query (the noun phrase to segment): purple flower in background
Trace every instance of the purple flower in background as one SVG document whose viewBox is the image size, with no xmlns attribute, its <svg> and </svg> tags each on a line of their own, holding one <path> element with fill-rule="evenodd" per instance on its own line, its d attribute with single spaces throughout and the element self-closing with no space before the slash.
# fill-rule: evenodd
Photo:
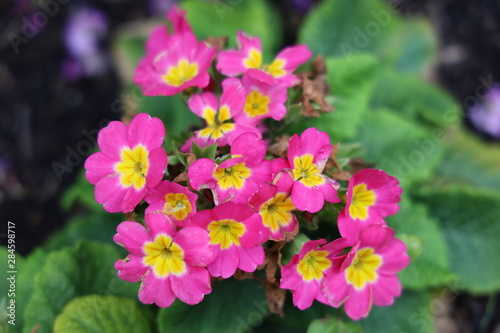
<svg viewBox="0 0 500 333">
<path fill-rule="evenodd" d="M 106 17 L 100 10 L 89 7 L 82 7 L 71 13 L 66 23 L 64 31 L 64 42 L 69 55 L 68 59 L 63 63 L 63 71 L 65 76 L 69 79 L 77 79 L 83 76 L 93 76 L 101 74 L 108 68 L 108 62 L 104 53 L 100 46 L 100 40 L 106 36 L 108 29 L 108 21 Z"/>
<path fill-rule="evenodd" d="M 480 131 L 492 136 L 497 139 L 500 139 L 500 85 L 493 85 L 486 94 L 482 103 L 478 103 L 469 110 L 469 117 L 473 125 Z"/>
<path fill-rule="evenodd" d="M 167 12 L 179 1 L 177 0 L 149 0 L 149 9 L 150 13 L 154 16 L 159 16 L 164 17 Z"/>
</svg>

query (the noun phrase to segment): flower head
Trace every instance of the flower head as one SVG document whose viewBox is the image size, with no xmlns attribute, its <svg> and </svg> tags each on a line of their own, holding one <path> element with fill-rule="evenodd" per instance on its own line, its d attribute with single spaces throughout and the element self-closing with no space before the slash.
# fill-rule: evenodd
<svg viewBox="0 0 500 333">
<path fill-rule="evenodd" d="M 208 92 L 201 94 L 194 95 L 189 99 L 188 104 L 191 111 L 206 121 L 207 126 L 196 132 L 196 138 L 205 145 L 217 142 L 220 147 L 231 143 L 239 136 L 244 133 L 249 132 L 256 134 L 260 139 L 261 133 L 253 126 L 236 124 L 233 119 L 237 115 L 242 112 L 245 101 L 245 92 L 239 79 L 230 78 L 223 81 L 222 86 L 223 91 L 219 102 L 215 94 Z"/>
<path fill-rule="evenodd" d="M 214 255 L 208 244 L 209 240 L 208 234 L 204 229 L 197 227 L 185 227 L 177 232 L 171 223 L 165 222 L 164 217 L 158 214 L 150 214 L 146 216 L 147 229 L 137 222 L 126 221 L 121 223 L 117 229 L 118 233 L 112 239 L 130 252 L 126 260 L 116 260 L 115 267 L 118 271 L 118 277 L 126 281 L 133 282 L 141 281 L 141 286 L 139 292 L 139 300 L 146 304 L 156 303 L 159 307 L 169 307 L 177 298 L 188 304 L 196 304 L 202 301 L 205 295 L 211 292 L 210 275 L 205 267 L 213 261 Z"/>
<path fill-rule="evenodd" d="M 145 212 L 147 214 L 163 214 L 173 222 L 176 226 L 181 227 L 185 225 L 189 218 L 191 216 L 196 213 L 196 203 L 197 195 L 181 185 L 165 180 L 147 193 L 145 199 L 149 205 Z"/>
<path fill-rule="evenodd" d="M 400 295 L 402 288 L 396 273 L 406 267 L 409 262 L 409 257 L 406 253 L 406 247 L 404 243 L 394 237 L 394 231 L 389 227 L 375 223 L 360 233 L 359 239 L 354 242 L 349 252 L 338 258 L 340 264 L 335 266 L 326 276 L 323 287 L 323 292 L 330 305 L 337 307 L 343 303 L 347 315 L 356 320 L 367 316 L 372 304 L 383 306 L 391 305 L 396 297 Z"/>
<path fill-rule="evenodd" d="M 97 202 L 103 205 L 104 209 L 109 212 L 131 212 L 144 197 L 147 190 L 156 186 L 161 181 L 168 162 L 167 156 L 162 146 L 165 134 L 165 127 L 159 118 L 152 118 L 147 114 L 138 114 L 132 120 L 129 126 L 119 121 L 114 121 L 100 131 L 98 137 L 98 144 L 101 151 L 91 155 L 85 162 L 86 178 L 90 183 L 95 185 L 95 197 Z"/>
<path fill-rule="evenodd" d="M 197 190 L 207 188 L 212 190 L 216 204 L 231 200 L 235 202 L 247 203 L 248 199 L 258 190 L 260 185 L 271 180 L 271 163 L 267 160 L 263 159 L 266 153 L 266 144 L 254 134 L 250 133 L 246 133 L 238 137 L 233 143 L 231 147 L 231 157 L 218 165 L 211 159 L 203 158 L 196 161 L 188 168 L 188 176 L 192 187 Z"/>
<path fill-rule="evenodd" d="M 249 37 L 240 31 L 237 35 L 239 46 L 238 50 L 221 51 L 218 55 L 217 60 L 217 69 L 223 74 L 232 77 L 246 73 L 258 80 L 273 85 L 279 82 L 289 87 L 295 85 L 298 81 L 297 77 L 291 73 L 299 66 L 304 63 L 311 57 L 312 53 L 305 45 L 299 45 L 288 47 L 282 50 L 270 64 L 263 64 L 261 43 L 259 37 Z"/>
<path fill-rule="evenodd" d="M 267 183 L 261 185 L 257 193 L 254 194 L 248 202 L 262 218 L 262 222 L 269 230 L 269 238 L 273 240 L 284 240 L 287 234 L 293 234 L 297 232 L 298 225 L 296 217 L 292 212 L 296 208 L 293 204 L 290 196 L 293 183 L 289 177 L 282 177 L 275 185 Z"/>
<path fill-rule="evenodd" d="M 200 211 L 192 217 L 190 225 L 202 227 L 209 232 L 210 246 L 214 252 L 216 259 L 207 268 L 212 276 L 227 278 L 233 275 L 238 268 L 247 272 L 254 272 L 257 266 L 262 264 L 265 258 L 262 243 L 266 241 L 268 234 L 266 228 L 262 225 L 259 215 L 255 214 L 248 205 L 229 202 L 217 206 L 210 210 Z"/>
<path fill-rule="evenodd" d="M 135 72 L 134 82 L 140 86 L 144 94 L 148 96 L 165 95 L 174 95 L 190 87 L 198 87 L 202 88 L 207 86 L 210 78 L 208 71 L 216 52 L 215 47 L 209 47 L 203 42 L 198 42 L 185 18 L 185 12 L 174 7 L 167 15 L 174 28 L 174 33 L 170 36 L 165 26 L 158 27 L 150 36 L 146 45 L 146 55 L 140 62 Z"/>
<path fill-rule="evenodd" d="M 384 217 L 397 213 L 399 208 L 398 204 L 402 190 L 397 179 L 380 170 L 372 169 L 364 169 L 354 174 L 349 183 L 346 195 L 346 206 L 339 215 L 338 220 L 338 225 L 340 232 L 343 237 L 356 237 L 359 232 L 374 223 L 378 223 L 385 224 Z"/>
<path fill-rule="evenodd" d="M 292 291 L 294 305 L 303 310 L 311 306 L 315 299 L 323 303 L 328 304 L 327 300 L 323 294 L 322 285 L 325 275 L 331 271 L 335 263 L 335 258 L 343 249 L 343 240 L 326 244 L 328 242 L 324 239 L 319 240 L 309 241 L 304 244 L 298 255 L 294 255 L 289 264 L 283 266 L 281 271 L 282 277 L 280 283 L 280 287 L 284 289 L 291 289 Z"/>
<path fill-rule="evenodd" d="M 292 191 L 292 200 L 297 209 L 302 211 L 306 210 L 312 213 L 317 212 L 322 208 L 325 200 L 329 202 L 340 202 L 337 193 L 339 186 L 337 182 L 322 174 L 324 168 L 332 148 L 328 134 L 324 132 L 320 132 L 315 128 L 308 128 L 299 136 L 296 134 L 289 140 L 288 161 L 292 169 L 291 172 L 294 183 Z M 282 176 L 286 176 L 283 172 Z"/>
</svg>

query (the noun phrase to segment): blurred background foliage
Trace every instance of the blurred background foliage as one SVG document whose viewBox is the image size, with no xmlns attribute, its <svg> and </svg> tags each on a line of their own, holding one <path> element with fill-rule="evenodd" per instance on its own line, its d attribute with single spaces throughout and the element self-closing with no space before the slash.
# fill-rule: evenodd
<svg viewBox="0 0 500 333">
<path fill-rule="evenodd" d="M 39 325 L 38 332 L 183 332 L 436 332 L 435 315 L 463 293 L 478 295 L 494 295 L 500 291 L 500 153 L 496 143 L 486 143 L 464 127 L 461 103 L 427 78 L 437 60 L 438 42 L 430 24 L 422 19 L 402 17 L 387 2 L 370 0 L 323 0 L 312 8 L 300 26 L 296 43 L 308 44 L 315 56 L 324 57 L 328 72 L 326 79 L 330 87 L 327 99 L 336 109 L 318 118 L 295 117 L 294 121 L 278 127 L 280 133 L 296 133 L 313 126 L 327 132 L 334 142 L 340 142 L 344 164 L 353 159 L 359 159 L 398 178 L 404 191 L 399 214 L 388 218 L 388 223 L 407 245 L 412 258 L 410 266 L 399 275 L 405 291 L 392 307 L 374 307 L 368 318 L 354 323 L 339 310 L 317 303 L 303 312 L 295 308 L 287 296 L 284 317 L 269 314 L 264 287 L 258 281 L 216 281 L 212 292 L 200 305 L 188 306 L 180 302 L 165 310 L 139 304 L 136 297 L 138 286 L 118 280 L 113 262 L 127 254 L 111 241 L 117 224 L 123 219 L 123 215 L 105 213 L 93 199 L 93 186 L 86 181 L 82 170 L 62 199 L 61 204 L 67 211 L 78 205 L 82 212 L 25 257 L 17 256 L 17 271 L 16 326 L 6 325 L 8 318 L 2 315 L 0 326 L 14 332 L 30 332 Z M 265 56 L 270 60 L 283 46 L 283 23 L 274 4 L 263 0 L 210 2 L 193 0 L 180 3 L 199 38 L 227 36 L 231 47 L 235 46 L 235 34 L 239 30 L 261 38 Z M 137 22 L 121 28 L 113 38 L 113 62 L 117 67 L 123 84 L 122 105 L 124 112 L 146 112 L 163 120 L 167 128 L 167 141 L 175 139 L 200 122 L 177 97 L 143 97 L 131 81 L 133 70 L 144 51 L 144 42 L 152 27 L 163 20 L 154 18 L 152 22 Z M 320 216 L 319 226 L 335 224 L 335 216 Z M 485 319 L 493 313 L 495 297 L 491 296 Z M 488 323 L 476 324 L 483 332 L 487 332 Z M 7 258 L 7 249 L 1 248 L 1 259 Z M 2 284 L 1 296 L 5 295 L 6 284 Z M 6 312 L 4 296 L 1 311 Z"/>
</svg>

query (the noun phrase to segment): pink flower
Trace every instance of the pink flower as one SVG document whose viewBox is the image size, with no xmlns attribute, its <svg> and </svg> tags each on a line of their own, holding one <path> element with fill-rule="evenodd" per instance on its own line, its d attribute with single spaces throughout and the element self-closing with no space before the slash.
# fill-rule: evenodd
<svg viewBox="0 0 500 333">
<path fill-rule="evenodd" d="M 264 262 L 265 257 L 262 245 L 267 239 L 267 231 L 261 222 L 258 214 L 254 214 L 248 205 L 229 202 L 217 206 L 210 210 L 199 211 L 196 215 L 193 216 L 189 225 L 198 226 L 208 230 L 210 239 L 210 246 L 214 253 L 216 258 L 207 268 L 212 276 L 227 278 L 233 275 L 238 268 L 247 272 L 251 272 L 255 271 L 256 267 Z"/>
<path fill-rule="evenodd" d="M 324 168 L 330 154 L 332 148 L 328 134 L 324 132 L 320 132 L 315 128 L 308 128 L 302 133 L 300 137 L 296 134 L 289 140 L 288 157 L 288 161 L 292 168 L 291 173 L 293 177 L 294 183 L 292 191 L 292 201 L 298 210 L 314 213 L 319 211 L 323 206 L 325 200 L 328 202 L 341 202 L 336 192 L 340 185 L 336 181 L 322 174 Z M 283 172 L 281 176 L 287 176 Z"/>
<path fill-rule="evenodd" d="M 284 104 L 287 98 L 287 87 L 281 84 L 271 85 L 256 79 L 246 73 L 242 79 L 243 86 L 246 92 L 245 103 L 243 107 L 243 112 L 238 113 L 235 118 L 236 123 L 254 125 L 258 125 L 261 119 L 268 118 L 272 118 L 278 121 L 284 118 L 287 111 Z"/>
<path fill-rule="evenodd" d="M 338 307 L 343 303 L 347 315 L 351 318 L 357 320 L 367 316 L 372 305 L 383 306 L 391 305 L 396 297 L 401 294 L 402 287 L 396 274 L 409 264 L 409 256 L 405 253 L 406 247 L 403 242 L 395 238 L 393 229 L 379 224 L 374 224 L 360 233 L 359 238 L 353 245 L 349 252 L 340 258 L 340 265 L 336 265 L 325 277 L 323 288 L 324 294 L 331 306 Z"/>
<path fill-rule="evenodd" d="M 281 268 L 281 276 L 280 287 L 284 289 L 291 289 L 292 291 L 294 305 L 303 310 L 311 306 L 315 299 L 325 304 L 329 304 L 322 291 L 322 285 L 325 275 L 329 273 L 335 265 L 335 257 L 343 250 L 344 241 L 341 239 L 323 246 L 327 242 L 324 238 L 319 240 L 309 241 L 304 244 L 298 255 L 294 255 L 289 263 Z"/>
<path fill-rule="evenodd" d="M 384 217 L 391 215 L 396 214 L 399 208 L 398 204 L 402 190 L 397 179 L 380 170 L 372 169 L 364 169 L 354 174 L 349 183 L 346 195 L 346 206 L 339 215 L 338 220 L 338 225 L 340 232 L 343 237 L 357 237 L 357 234 L 372 224 L 377 223 L 385 224 Z"/>
<path fill-rule="evenodd" d="M 196 213 L 196 203 L 197 195 L 181 185 L 165 180 L 146 194 L 145 199 L 149 205 L 145 212 L 147 214 L 162 214 L 172 221 L 177 227 L 183 227 L 191 216 Z"/>
<path fill-rule="evenodd" d="M 269 238 L 273 240 L 284 240 L 287 234 L 292 234 L 298 229 L 298 225 L 296 217 L 292 212 L 296 208 L 293 204 L 290 196 L 293 183 L 289 177 L 281 177 L 276 185 L 265 183 L 262 184 L 258 192 L 254 194 L 248 202 L 253 207 L 255 212 L 261 216 L 262 222 L 269 230 Z"/>
<path fill-rule="evenodd" d="M 202 301 L 205 295 L 211 293 L 210 276 L 205 267 L 213 261 L 214 255 L 209 245 L 209 238 L 207 233 L 204 229 L 197 227 L 186 227 L 176 232 L 173 224 L 164 221 L 164 217 L 159 214 L 150 214 L 146 216 L 147 229 L 137 222 L 125 221 L 119 225 L 113 240 L 127 249 L 130 253 L 125 260 L 116 260 L 115 267 L 118 271 L 118 277 L 126 281 L 133 282 L 141 281 L 141 286 L 139 292 L 139 300 L 146 304 L 156 303 L 159 307 L 169 307 L 177 298 L 188 304 L 196 304 Z"/>
<path fill-rule="evenodd" d="M 169 35 L 167 28 L 163 26 L 156 28 L 150 36 L 146 44 L 146 55 L 140 62 L 135 72 L 134 82 L 140 86 L 144 94 L 148 96 L 165 95 L 175 95 L 190 87 L 198 87 L 203 88 L 208 85 L 210 77 L 208 71 L 216 52 L 216 47 L 209 47 L 203 42 L 198 42 L 185 18 L 185 11 L 179 11 L 175 6 L 167 15 L 174 28 L 174 33 Z"/>
<path fill-rule="evenodd" d="M 292 73 L 299 66 L 304 63 L 311 57 L 312 53 L 305 45 L 298 45 L 285 48 L 279 53 L 271 64 L 264 65 L 262 61 L 262 49 L 260 39 L 256 37 L 249 37 L 240 31 L 237 35 L 239 46 L 239 50 L 220 51 L 217 58 L 217 68 L 222 74 L 232 77 L 246 73 L 258 80 L 273 85 L 279 82 L 288 87 L 295 85 L 300 80 Z"/>
<path fill-rule="evenodd" d="M 152 118 L 147 114 L 138 114 L 132 120 L 129 126 L 119 121 L 113 121 L 99 132 L 98 139 L 98 144 L 101 151 L 90 155 L 85 163 L 86 177 L 89 182 L 95 185 L 95 198 L 98 203 L 103 204 L 103 208 L 109 212 L 121 212 L 126 213 L 132 211 L 144 197 L 147 190 L 156 186 L 161 181 L 168 162 L 167 156 L 162 146 L 165 135 L 165 127 L 159 118 Z"/>
<path fill-rule="evenodd" d="M 191 185 L 195 190 L 206 189 L 211 189 L 214 195 L 214 200 L 216 204 L 222 203 L 230 200 L 234 202 L 247 203 L 249 198 L 258 190 L 260 185 L 271 180 L 271 162 L 263 159 L 266 153 L 266 144 L 254 134 L 250 133 L 246 133 L 238 137 L 233 143 L 231 147 L 231 157 L 218 165 L 211 159 L 203 158 L 196 161 L 188 168 L 188 175 Z"/>
<path fill-rule="evenodd" d="M 235 124 L 233 118 L 238 114 L 242 112 L 245 101 L 245 92 L 239 79 L 227 79 L 222 82 L 222 94 L 219 102 L 215 94 L 208 92 L 201 94 L 194 95 L 189 99 L 188 104 L 191 111 L 206 121 L 207 126 L 196 132 L 196 138 L 204 144 L 211 144 L 217 142 L 219 146 L 224 146 L 228 144 L 232 144 L 233 140 L 243 133 L 250 132 L 255 134 L 261 137 L 260 132 L 253 126 Z"/>
</svg>

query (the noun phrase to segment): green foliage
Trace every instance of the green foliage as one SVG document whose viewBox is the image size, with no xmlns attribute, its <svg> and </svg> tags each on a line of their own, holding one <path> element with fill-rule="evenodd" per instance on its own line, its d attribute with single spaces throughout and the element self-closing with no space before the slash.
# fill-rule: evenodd
<svg viewBox="0 0 500 333">
<path fill-rule="evenodd" d="M 56 318 L 54 326 L 54 333 L 84 333 L 88 332 L 125 333 L 134 333 L 139 332 L 144 333 L 153 332 L 145 314 L 145 309 L 140 307 L 135 300 L 113 296 L 87 295 L 73 300 L 64 308 L 62 313 Z"/>
<path fill-rule="evenodd" d="M 93 294 L 125 296 L 136 297 L 138 285 L 122 281 L 116 277 L 116 272 L 112 265 L 120 257 L 116 247 L 109 244 L 103 244 L 95 242 L 81 242 L 76 245 L 49 254 L 44 265 L 35 277 L 34 292 L 25 310 L 25 326 L 23 332 L 29 333 L 36 325 L 41 324 L 38 333 L 51 332 L 55 318 L 71 300 L 80 296 Z"/>
<path fill-rule="evenodd" d="M 396 332 L 414 332 L 429 333 L 434 332 L 434 325 L 432 316 L 430 310 L 430 304 L 431 298 L 429 294 L 425 292 L 420 292 L 404 291 L 402 296 L 395 299 L 395 303 L 389 307 L 373 307 L 369 316 L 365 319 L 360 320 L 359 323 L 363 328 L 365 333 Z"/>
<path fill-rule="evenodd" d="M 451 268 L 458 278 L 455 287 L 477 293 L 487 293 L 500 290 L 500 266 L 495 263 L 500 262 L 500 246 L 498 240 L 500 236 L 500 192 L 455 185 L 443 189 L 433 188 L 425 188 L 414 194 L 418 201 L 425 203 L 428 207 L 430 212 L 439 222 L 439 227 L 446 242 Z"/>
<path fill-rule="evenodd" d="M 282 30 L 281 21 L 278 14 L 268 1 L 261 0 L 243 1 L 245 0 L 222 1 L 205 1 L 188 0 L 181 2 L 181 7 L 187 10 L 187 18 L 191 24 L 197 37 L 202 40 L 208 37 L 221 37 L 225 36 L 229 37 L 229 47 L 236 48 L 236 33 L 243 30 L 247 35 L 259 37 L 261 40 L 264 57 L 270 60 L 274 57 L 274 53 L 277 52 L 281 42 Z"/>
<path fill-rule="evenodd" d="M 345 322 L 338 320 L 334 318 L 327 318 L 325 319 L 317 319 L 312 322 L 307 329 L 307 333 L 360 333 L 364 332 L 362 327 L 356 324 L 349 322 Z"/>
<path fill-rule="evenodd" d="M 437 170 L 432 182 L 444 185 L 449 184 L 460 184 L 497 191 L 500 189 L 500 151 L 497 144 L 486 144 L 479 139 L 463 130 L 443 138 L 445 145 L 445 149 L 444 156 Z"/>
<path fill-rule="evenodd" d="M 306 19 L 299 34 L 299 42 L 307 44 L 315 54 L 326 56 L 341 56 L 345 57 L 360 53 L 372 53 L 381 59 L 383 63 L 391 66 L 399 71 L 411 73 L 419 73 L 430 65 L 436 55 L 436 42 L 428 23 L 414 20 L 402 20 L 389 3 L 377 0 L 360 0 L 356 1 L 344 0 L 325 0 L 313 10 Z"/>
<path fill-rule="evenodd" d="M 423 81 L 414 76 L 402 74 L 392 70 L 387 69 L 379 72 L 370 103 L 371 108 L 384 108 L 394 110 L 395 113 L 411 121 L 417 121 L 421 124 L 427 124 L 432 128 L 454 125 L 458 123 L 460 111 L 456 102 L 445 92 L 438 87 Z"/>
<path fill-rule="evenodd" d="M 158 318 L 160 333 L 165 333 L 174 332 L 178 333 L 189 332 L 207 333 L 230 332 L 249 332 L 254 327 L 260 325 L 263 320 L 268 316 L 269 310 L 265 296 L 265 290 L 260 282 L 253 280 L 239 280 L 229 279 L 222 281 L 215 281 L 212 293 L 206 296 L 202 302 L 193 306 L 177 301 L 172 306 L 168 308 L 161 309 Z"/>
<path fill-rule="evenodd" d="M 312 118 L 300 119 L 301 121 L 294 120 L 294 123 L 288 125 L 287 131 L 297 133 L 299 133 L 309 127 L 315 127 L 329 134 L 333 142 L 349 139 L 353 137 L 366 111 L 370 95 L 377 70 L 377 61 L 372 56 L 365 54 L 361 54 L 342 58 L 328 58 L 325 60 L 328 72 L 326 80 L 330 87 L 331 98 L 328 100 L 335 108 L 333 112 L 327 114 L 323 113 L 319 118 Z"/>
<path fill-rule="evenodd" d="M 421 247 L 412 253 L 410 265 L 399 274 L 400 280 L 405 288 L 417 289 L 421 290 L 431 287 L 435 287 L 446 284 L 453 280 L 454 276 L 450 271 L 448 264 L 448 258 L 446 245 L 438 227 L 436 220 L 429 215 L 425 206 L 421 204 L 414 203 L 408 196 L 403 196 L 398 214 L 387 218 L 388 225 L 395 229 L 397 236 L 408 242 L 410 236 L 422 243 L 416 245 Z M 411 243 L 406 245 L 410 248 Z M 406 237 L 400 237 L 402 235 Z"/>
</svg>

